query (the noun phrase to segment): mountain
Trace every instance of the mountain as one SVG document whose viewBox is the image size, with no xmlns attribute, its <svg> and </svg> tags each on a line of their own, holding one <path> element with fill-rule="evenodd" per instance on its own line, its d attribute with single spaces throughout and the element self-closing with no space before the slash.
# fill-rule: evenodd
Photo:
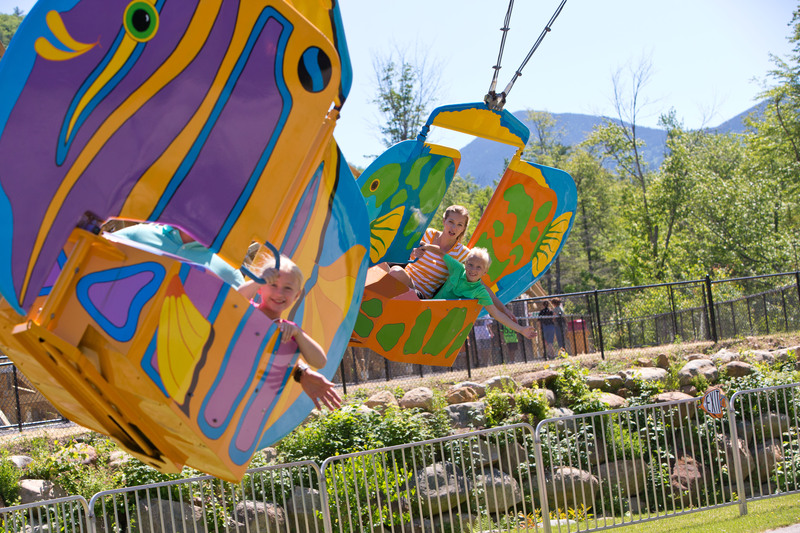
<svg viewBox="0 0 800 533">
<path fill-rule="evenodd" d="M 471 175 L 479 186 L 493 185 L 495 180 L 499 180 L 506 167 L 508 161 L 512 158 L 515 151 L 513 147 L 485 139 L 476 138 L 460 149 L 463 158 L 458 173 L 463 176 Z M 570 113 L 552 113 L 551 115 L 555 121 L 554 129 L 558 134 L 558 141 L 567 146 L 573 146 L 585 140 L 594 128 L 603 125 L 609 118 L 600 116 Z M 663 160 L 665 152 L 666 131 L 661 129 L 638 126 L 637 130 L 638 136 L 645 142 L 644 161 L 652 168 L 657 168 Z M 752 112 L 763 110 L 764 102 L 759 104 L 711 129 L 721 133 L 743 133 L 746 129 L 742 119 Z M 534 132 L 533 124 L 527 120 L 528 110 L 512 113 L 519 119 Z"/>
</svg>

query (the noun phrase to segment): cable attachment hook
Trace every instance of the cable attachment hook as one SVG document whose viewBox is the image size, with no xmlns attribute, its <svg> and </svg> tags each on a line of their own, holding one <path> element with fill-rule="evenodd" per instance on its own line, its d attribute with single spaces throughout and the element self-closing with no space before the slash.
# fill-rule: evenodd
<svg viewBox="0 0 800 533">
<path fill-rule="evenodd" d="M 497 93 L 492 89 L 484 98 L 484 102 L 489 109 L 495 111 L 502 111 L 504 106 L 506 102 L 506 92 Z"/>
</svg>

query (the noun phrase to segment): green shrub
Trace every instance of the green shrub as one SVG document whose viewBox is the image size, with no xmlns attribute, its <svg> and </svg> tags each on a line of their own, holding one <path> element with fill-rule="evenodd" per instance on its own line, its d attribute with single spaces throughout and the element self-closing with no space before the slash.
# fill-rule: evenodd
<svg viewBox="0 0 800 533">
<path fill-rule="evenodd" d="M 513 396 L 509 393 L 494 389 L 488 391 L 484 400 L 485 410 L 484 412 L 486 427 L 495 427 L 504 425 L 509 418 L 518 413 Z"/>
<path fill-rule="evenodd" d="M 528 389 L 523 389 L 516 395 L 516 404 L 520 413 L 526 414 L 530 417 L 531 421 L 541 421 L 549 416 L 550 407 L 545 394 L 543 391 Z"/>
<path fill-rule="evenodd" d="M 576 364 L 566 361 L 558 369 L 558 376 L 555 382 L 555 392 L 559 401 L 562 406 L 568 406 L 575 403 L 589 393 L 589 389 L 585 379 L 588 371 Z"/>
<path fill-rule="evenodd" d="M 9 453 L 3 449 L 0 453 L 0 494 L 7 507 L 18 504 L 19 481 L 21 477 L 21 471 L 8 459 Z"/>
</svg>

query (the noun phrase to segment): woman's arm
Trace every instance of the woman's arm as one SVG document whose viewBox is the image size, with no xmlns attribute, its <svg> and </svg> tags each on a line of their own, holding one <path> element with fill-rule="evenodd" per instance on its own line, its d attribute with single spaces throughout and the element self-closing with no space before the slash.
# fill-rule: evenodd
<svg viewBox="0 0 800 533">
<path fill-rule="evenodd" d="M 532 338 L 535 334 L 535 328 L 530 325 L 526 327 L 522 326 L 510 318 L 504 313 L 498 309 L 494 304 L 486 307 L 487 313 L 500 323 L 521 334 L 527 338 Z"/>
</svg>

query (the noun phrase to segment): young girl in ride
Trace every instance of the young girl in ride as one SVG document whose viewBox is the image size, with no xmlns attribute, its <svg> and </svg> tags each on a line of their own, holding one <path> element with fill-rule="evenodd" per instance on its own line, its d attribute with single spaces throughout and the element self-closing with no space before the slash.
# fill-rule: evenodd
<svg viewBox="0 0 800 533">
<path fill-rule="evenodd" d="M 307 363 L 315 368 L 323 368 L 328 360 L 322 347 L 295 323 L 281 318 L 282 314 L 292 306 L 300 295 L 304 280 L 303 272 L 292 260 L 281 254 L 278 269 L 275 268 L 275 259 L 263 248 L 256 255 L 249 270 L 266 281 L 263 285 L 250 280 L 237 290 L 250 300 L 252 304 L 275 322 L 284 339 L 291 338 L 297 343 L 300 353 Z M 319 410 L 323 404 L 332 410 L 341 406 L 341 399 L 335 390 L 333 383 L 298 359 L 298 364 L 292 374 L 311 398 Z"/>
</svg>

